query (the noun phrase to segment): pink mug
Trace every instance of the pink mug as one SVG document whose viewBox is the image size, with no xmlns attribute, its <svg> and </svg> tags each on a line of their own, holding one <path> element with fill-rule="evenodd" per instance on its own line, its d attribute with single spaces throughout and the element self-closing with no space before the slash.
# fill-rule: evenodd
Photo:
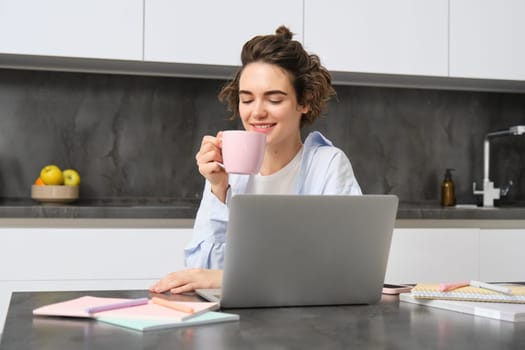
<svg viewBox="0 0 525 350">
<path fill-rule="evenodd" d="M 226 172 L 236 174 L 257 174 L 260 170 L 264 156 L 266 141 L 266 135 L 262 133 L 240 130 L 227 130 L 222 133 L 222 150 L 223 162 Z"/>
</svg>

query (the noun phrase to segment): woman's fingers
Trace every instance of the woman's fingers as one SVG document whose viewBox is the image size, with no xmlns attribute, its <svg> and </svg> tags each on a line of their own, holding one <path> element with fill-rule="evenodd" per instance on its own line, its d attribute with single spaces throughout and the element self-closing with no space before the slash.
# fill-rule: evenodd
<svg viewBox="0 0 525 350">
<path fill-rule="evenodd" d="M 160 280 L 150 288 L 150 291 L 161 293 L 180 286 L 182 285 L 186 285 L 187 283 L 186 273 L 182 272 L 184 271 L 173 272 L 169 274 Z"/>
<path fill-rule="evenodd" d="M 219 138 L 207 135 L 205 136 L 204 136 L 201 142 L 200 150 L 199 150 L 198 154 L 202 152 L 203 151 L 205 152 L 211 150 L 211 149 L 220 150 L 222 146 L 222 140 Z"/>
<path fill-rule="evenodd" d="M 222 162 L 222 154 L 220 146 L 220 142 L 217 138 L 209 136 L 205 136 L 202 141 L 200 150 L 197 153 L 195 157 L 198 166 L 200 167 L 208 163 L 217 162 Z"/>
<path fill-rule="evenodd" d="M 193 291 L 199 288 L 195 288 L 193 284 L 190 283 L 179 287 L 173 288 L 170 291 L 170 293 L 175 294 L 180 294 L 189 292 Z"/>
<path fill-rule="evenodd" d="M 192 291 L 201 288 L 216 288 L 220 287 L 222 279 L 222 270 L 194 269 L 188 269 L 170 273 L 151 287 L 150 286 L 150 291 L 158 293 L 169 291 L 173 293 L 182 293 Z"/>
</svg>

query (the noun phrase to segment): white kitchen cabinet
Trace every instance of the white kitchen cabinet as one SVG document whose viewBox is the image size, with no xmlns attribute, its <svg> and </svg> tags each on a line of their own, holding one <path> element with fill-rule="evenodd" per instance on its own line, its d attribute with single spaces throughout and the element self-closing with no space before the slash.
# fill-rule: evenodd
<svg viewBox="0 0 525 350">
<path fill-rule="evenodd" d="M 497 281 L 521 282 L 525 281 L 525 266 L 524 262 L 525 238 L 525 229 L 482 229 L 480 233 L 480 279 L 486 281 L 499 282 Z"/>
<path fill-rule="evenodd" d="M 523 252 L 525 245 L 525 229 L 451 228 L 398 228 L 394 231 L 385 280 L 388 283 L 415 283 L 422 282 L 433 283 L 476 279 L 489 282 L 525 282 L 525 270 L 523 266 Z"/>
<path fill-rule="evenodd" d="M 255 35 L 274 33 L 276 28 L 283 24 L 289 27 L 291 31 L 298 34 L 294 37 L 298 41 L 302 40 L 303 9 L 302 0 L 281 1 L 277 0 L 269 0 L 262 3 L 254 3 L 238 0 L 213 1 L 159 0 L 145 0 L 145 25 L 144 56 L 145 61 L 188 63 L 196 64 L 240 66 L 240 53 L 243 44 Z"/>
<path fill-rule="evenodd" d="M 499 1 L 487 0 L 450 0 L 450 77 L 457 77 L 518 80 L 525 80 L 525 2 L 521 0 L 503 0 Z"/>
<path fill-rule="evenodd" d="M 11 291 L 44 290 L 87 290 L 122 289 L 147 289 L 152 283 L 170 272 L 183 268 L 183 248 L 191 238 L 192 229 L 153 228 L 0 228 L 0 325 L 3 325 L 10 297 Z"/>
<path fill-rule="evenodd" d="M 427 1 L 411 0 L 392 1 L 388 0 L 352 0 L 348 1 L 330 0 L 321 1 L 315 0 L 305 0 L 304 33 L 304 41 L 306 49 L 319 55 L 327 68 L 334 71 L 415 75 L 448 76 L 448 3 L 444 0 L 431 0 Z"/>
<path fill-rule="evenodd" d="M 171 269 L 177 269 L 183 266 L 182 248 L 189 239 L 192 229 L 140 229 L 118 228 L 105 229 L 99 228 L 49 228 L 41 229 L 37 228 L 17 229 L 1 228 L 0 233 L 0 247 L 2 247 L 0 273 L 0 280 L 80 280 L 103 279 L 107 280 L 159 278 Z M 17 262 L 15 266 L 9 263 Z"/>
<path fill-rule="evenodd" d="M 479 228 L 411 228 L 409 229 L 395 229 L 392 241 L 385 280 L 388 283 L 432 283 L 467 280 L 479 278 L 480 255 L 479 250 Z"/>
<path fill-rule="evenodd" d="M 134 60 L 142 60 L 143 26 L 143 0 L 79 0 L 75 1 L 65 0 L 0 0 L 0 53 L 9 54 L 94 58 Z"/>
</svg>

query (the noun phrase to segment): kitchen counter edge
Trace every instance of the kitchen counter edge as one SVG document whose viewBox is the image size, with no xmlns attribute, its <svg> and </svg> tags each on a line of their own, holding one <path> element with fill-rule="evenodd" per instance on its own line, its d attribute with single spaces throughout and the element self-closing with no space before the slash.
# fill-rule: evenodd
<svg viewBox="0 0 525 350">
<path fill-rule="evenodd" d="M 115 225 L 130 227 L 143 224 L 152 225 L 164 225 L 168 227 L 191 227 L 197 211 L 197 202 L 180 202 L 154 203 L 118 203 L 87 205 L 43 205 L 36 203 L 20 203 L 12 204 L 4 203 L 0 204 L 0 220 L 15 222 L 33 222 L 41 224 L 49 222 L 66 222 L 74 221 L 80 223 L 87 221 L 91 227 L 96 220 L 103 225 Z M 484 226 L 499 227 L 516 226 L 525 227 L 525 206 L 499 207 L 490 208 L 474 207 L 452 207 L 444 208 L 433 203 L 417 202 L 406 203 L 400 202 L 397 214 L 397 227 L 429 227 L 427 225 L 443 227 L 472 227 L 473 222 L 477 228 L 481 222 Z"/>
</svg>

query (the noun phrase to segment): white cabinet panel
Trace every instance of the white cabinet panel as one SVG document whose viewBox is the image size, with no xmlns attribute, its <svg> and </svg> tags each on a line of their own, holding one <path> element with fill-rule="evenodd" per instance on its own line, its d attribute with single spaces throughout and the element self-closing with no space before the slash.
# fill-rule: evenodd
<svg viewBox="0 0 525 350">
<path fill-rule="evenodd" d="M 240 65 L 240 52 L 243 44 L 255 35 L 274 33 L 278 26 L 283 24 L 289 27 L 291 31 L 297 34 L 293 39 L 302 40 L 302 0 L 281 1 L 277 0 L 269 0 L 262 3 L 255 3 L 238 0 L 216 1 L 212 0 L 198 1 L 174 0 L 145 0 L 145 31 L 144 60 L 150 61 L 222 65 Z"/>
<path fill-rule="evenodd" d="M 443 0 L 433 0 L 429 1 L 409 0 L 392 1 L 388 0 L 352 0 L 348 1 L 330 0 L 321 1 L 315 0 L 305 0 L 304 42 L 307 49 L 319 55 L 327 68 L 336 71 L 441 76 L 448 76 L 448 2 Z"/>
<path fill-rule="evenodd" d="M 49 280 L 87 280 L 150 279 L 159 278 L 170 272 L 183 267 L 183 248 L 191 237 L 192 229 L 139 229 L 51 228 L 47 229 L 29 228 L 19 228 L 15 229 L 3 228 L 0 231 L 0 281 Z"/>
<path fill-rule="evenodd" d="M 495 79 L 525 80 L 525 2 L 521 0 L 504 0 L 500 1 L 486 0 L 450 0 L 450 75 L 454 77 L 465 77 Z"/>
<path fill-rule="evenodd" d="M 479 229 L 395 229 L 392 241 L 385 280 L 388 283 L 433 283 L 477 279 L 479 275 Z"/>
<path fill-rule="evenodd" d="M 0 53 L 95 58 L 142 60 L 143 6 L 142 0 L 79 0 L 75 1 L 65 0 L 0 0 Z"/>
<path fill-rule="evenodd" d="M 525 281 L 525 266 L 524 261 L 525 239 L 525 229 L 502 229 L 500 230 L 493 229 L 489 230 L 481 230 L 480 239 L 480 276 L 481 280 L 495 282 L 503 282 L 510 281 L 521 282 Z"/>
</svg>

